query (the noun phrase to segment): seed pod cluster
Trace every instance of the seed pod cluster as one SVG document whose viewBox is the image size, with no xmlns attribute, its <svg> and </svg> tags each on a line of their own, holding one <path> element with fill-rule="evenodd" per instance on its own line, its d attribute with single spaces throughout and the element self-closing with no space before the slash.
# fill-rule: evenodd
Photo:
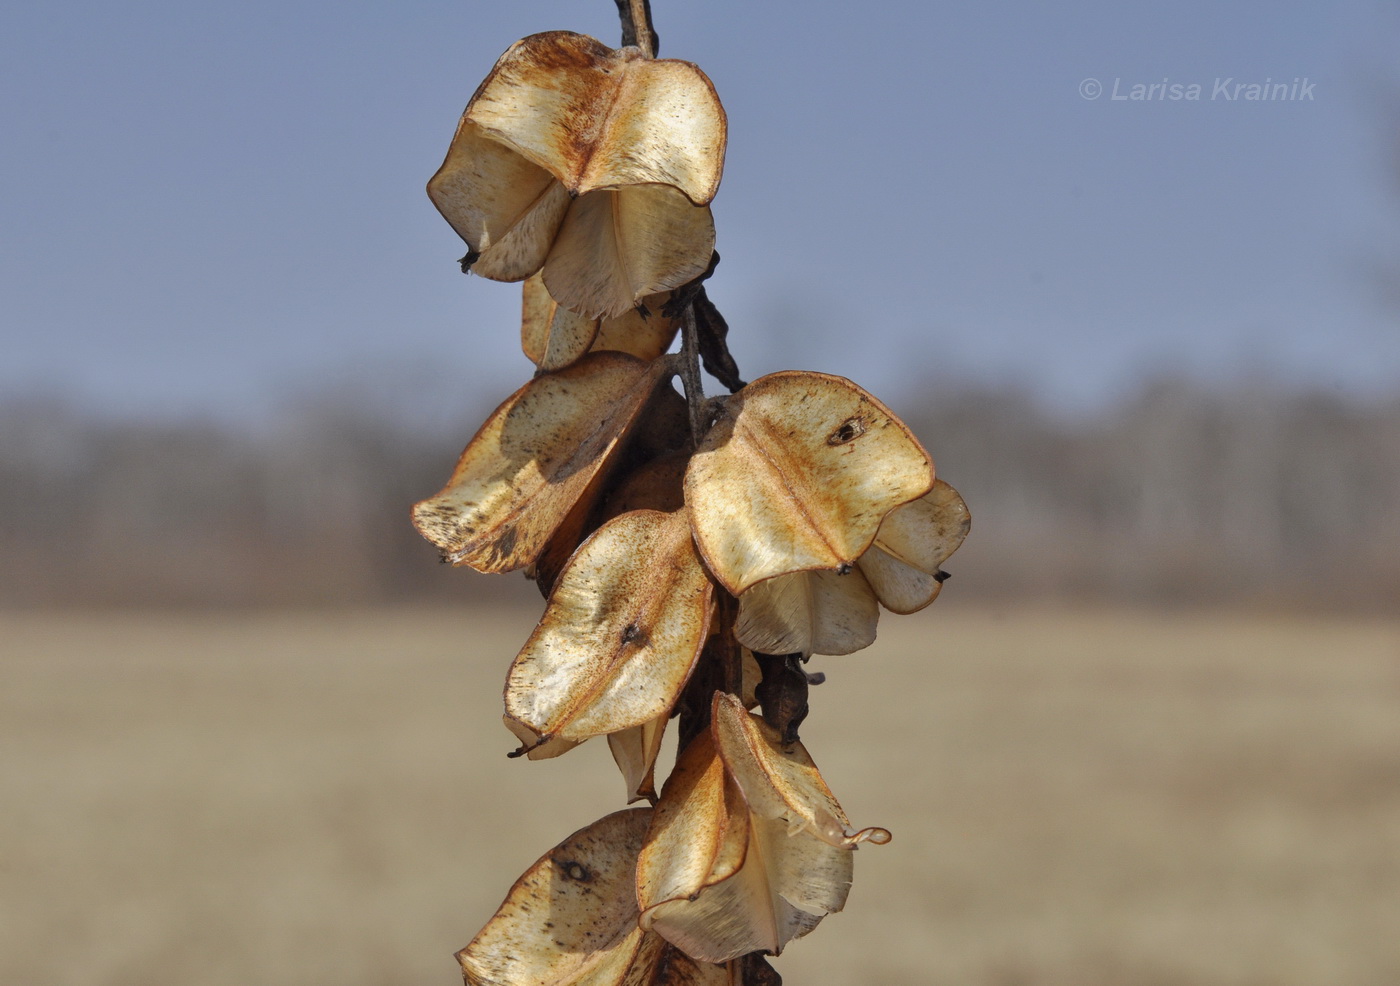
<svg viewBox="0 0 1400 986">
<path fill-rule="evenodd" d="M 812 654 L 851 654 L 874 641 L 880 609 L 909 614 L 933 602 L 946 576 L 941 567 L 969 532 L 968 509 L 906 426 L 878 400 L 845 378 L 812 372 L 779 372 L 744 385 L 724 343 L 727 326 L 704 291 L 717 259 L 709 205 L 719 186 L 726 140 L 726 117 L 709 80 L 696 66 L 564 31 L 518 41 L 501 57 L 465 110 L 444 163 L 428 184 L 431 199 L 468 246 L 463 268 L 495 280 L 523 281 L 521 345 L 536 374 L 498 407 L 467 445 L 444 489 L 414 506 L 414 525 L 452 563 L 485 572 L 526 571 L 546 595 L 544 613 L 506 673 L 504 720 L 527 760 L 558 756 L 594 737 L 606 737 L 634 808 L 609 815 L 567 838 L 520 878 L 493 919 L 458 956 L 470 986 L 772 986 L 780 981 L 765 960 L 845 904 L 857 845 L 889 841 L 888 831 L 852 828 L 799 738 Z M 657 793 L 657 751 L 673 719 L 679 734 L 678 761 Z M 700 357 L 732 394 L 708 399 L 699 391 Z"/>
</svg>

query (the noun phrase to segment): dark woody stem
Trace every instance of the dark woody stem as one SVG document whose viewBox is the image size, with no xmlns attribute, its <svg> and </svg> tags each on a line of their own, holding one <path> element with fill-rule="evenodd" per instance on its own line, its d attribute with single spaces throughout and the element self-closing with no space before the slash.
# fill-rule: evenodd
<svg viewBox="0 0 1400 986">
<path fill-rule="evenodd" d="M 647 57 L 655 57 L 659 49 L 659 39 L 652 25 L 650 6 L 649 0 L 615 0 L 622 26 L 622 46 L 638 46 Z"/>
<path fill-rule="evenodd" d="M 682 326 L 682 340 L 680 372 L 687 402 L 693 445 L 698 447 L 708 427 L 709 411 L 703 388 L 701 376 L 698 334 L 694 305 L 686 305 Z"/>
</svg>

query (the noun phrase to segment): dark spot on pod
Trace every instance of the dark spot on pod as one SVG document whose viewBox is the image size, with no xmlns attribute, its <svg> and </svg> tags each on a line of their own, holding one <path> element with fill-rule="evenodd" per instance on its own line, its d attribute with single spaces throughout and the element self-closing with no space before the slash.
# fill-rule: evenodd
<svg viewBox="0 0 1400 986">
<path fill-rule="evenodd" d="M 624 627 L 621 636 L 621 641 L 624 645 L 638 640 L 642 635 L 640 628 L 636 623 L 630 623 Z"/>
<path fill-rule="evenodd" d="M 864 434 L 866 430 L 866 425 L 864 419 L 858 415 L 846 420 L 827 437 L 826 441 L 829 446 L 837 446 L 849 443 Z"/>
<path fill-rule="evenodd" d="M 590 882 L 593 878 L 593 874 L 583 865 L 575 861 L 560 861 L 559 866 L 566 877 L 572 880 L 584 883 Z"/>
</svg>

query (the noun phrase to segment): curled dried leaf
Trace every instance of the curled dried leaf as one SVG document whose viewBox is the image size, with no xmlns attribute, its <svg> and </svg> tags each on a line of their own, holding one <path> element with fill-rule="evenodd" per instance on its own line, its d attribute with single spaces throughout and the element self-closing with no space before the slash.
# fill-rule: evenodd
<svg viewBox="0 0 1400 986">
<path fill-rule="evenodd" d="M 762 377 L 731 398 L 691 461 L 686 478 L 686 499 L 692 510 L 697 543 L 711 571 L 730 592 L 739 595 L 763 580 L 792 572 L 815 569 L 848 570 L 871 544 L 882 520 L 893 508 L 925 494 L 934 482 L 930 457 L 901 421 L 873 397 L 845 378 L 810 372 L 784 372 Z"/>
<path fill-rule="evenodd" d="M 873 544 L 861 558 L 858 564 L 882 604 L 892 612 L 905 614 L 915 612 L 930 604 L 940 592 L 942 579 L 940 565 L 960 547 L 970 529 L 970 515 L 966 505 L 954 488 L 938 479 L 929 493 L 892 511 L 883 521 Z"/>
<path fill-rule="evenodd" d="M 687 512 L 664 513 L 645 510 L 624 514 L 606 523 L 579 548 L 561 573 L 542 619 L 509 670 L 505 697 L 508 726 L 529 746 L 556 740 L 575 742 L 644 725 L 669 714 L 708 637 L 713 586 L 694 551 Z"/>
<path fill-rule="evenodd" d="M 560 372 L 538 376 L 501 404 L 466 447 L 445 489 L 414 506 L 413 520 L 422 535 L 442 550 L 446 560 L 485 572 L 511 571 L 533 562 L 614 452 L 665 373 L 665 367 L 617 353 L 597 353 Z"/>
</svg>

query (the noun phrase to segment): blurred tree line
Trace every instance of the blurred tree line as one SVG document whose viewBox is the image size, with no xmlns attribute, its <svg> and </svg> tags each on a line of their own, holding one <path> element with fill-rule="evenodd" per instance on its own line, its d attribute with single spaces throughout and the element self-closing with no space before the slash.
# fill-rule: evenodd
<svg viewBox="0 0 1400 986">
<path fill-rule="evenodd" d="M 961 489 L 973 512 L 973 535 L 951 563 L 951 594 L 984 602 L 1028 598 L 1400 612 L 1400 398 L 1365 403 L 1259 384 L 1212 388 L 1179 380 L 1158 380 L 1100 416 L 1070 420 L 1046 413 L 1024 394 L 994 389 L 946 389 L 894 406 L 933 451 L 939 474 Z M 425 428 L 411 393 L 366 400 L 349 385 L 287 408 L 275 426 L 242 430 L 205 423 L 115 422 L 48 398 L 0 403 L 0 606 L 295 606 L 527 598 L 534 592 L 520 575 L 489 579 L 443 565 L 408 525 L 408 505 L 438 490 L 486 407 L 458 409 Z"/>
</svg>

